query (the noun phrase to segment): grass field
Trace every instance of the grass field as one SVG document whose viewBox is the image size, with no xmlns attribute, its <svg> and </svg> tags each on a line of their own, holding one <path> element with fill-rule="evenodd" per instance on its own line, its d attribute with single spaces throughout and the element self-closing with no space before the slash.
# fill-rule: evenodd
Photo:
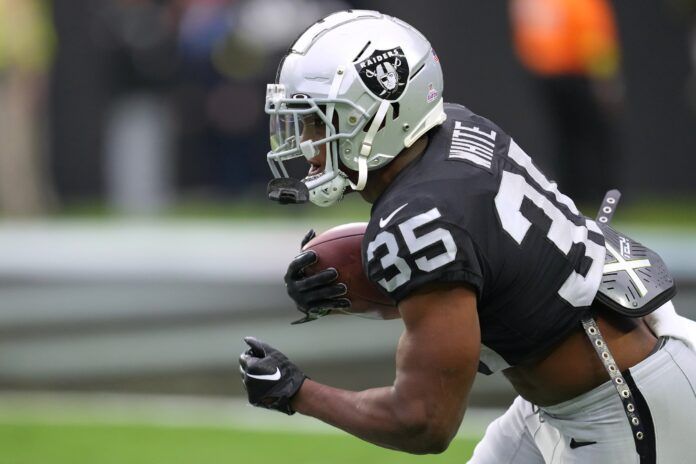
<svg viewBox="0 0 696 464">
<path fill-rule="evenodd" d="M 353 437 L 311 418 L 300 415 L 289 416 L 249 406 L 244 398 L 230 398 L 98 393 L 24 393 L 1 392 L 0 397 L 0 464 L 300 464 L 318 464 L 463 463 L 467 461 L 486 425 L 502 411 L 485 408 L 472 408 L 449 449 L 441 455 L 415 456 L 380 448 Z"/>
<path fill-rule="evenodd" d="M 0 464 L 211 464 L 234 463 L 340 464 L 441 463 L 464 463 L 471 454 L 476 440 L 457 438 L 443 455 L 432 456 L 414 456 L 382 449 L 351 437 L 338 434 L 248 431 L 226 428 L 186 427 L 171 427 L 148 425 L 62 424 L 2 423 L 0 427 Z"/>
</svg>

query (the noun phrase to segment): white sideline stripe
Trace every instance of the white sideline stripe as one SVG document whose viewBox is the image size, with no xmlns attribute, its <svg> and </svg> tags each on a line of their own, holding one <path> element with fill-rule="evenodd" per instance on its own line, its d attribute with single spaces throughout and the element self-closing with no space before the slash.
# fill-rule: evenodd
<svg viewBox="0 0 696 464">
<path fill-rule="evenodd" d="M 345 434 L 339 430 L 315 419 L 297 414 L 291 417 L 275 412 L 252 407 L 243 399 L 164 395 L 148 395 L 97 393 L 40 393 L 6 392 L 0 394 L 0 424 L 94 425 L 143 425 L 178 428 L 219 428 L 239 430 L 271 431 L 301 433 Z M 480 438 L 491 421 L 503 413 L 503 409 L 487 408 L 469 408 L 457 436 L 461 438 Z"/>
<path fill-rule="evenodd" d="M 298 252 L 299 242 L 309 226 L 300 222 L 281 221 L 197 222 L 116 220 L 103 222 L 75 221 L 7 221 L 0 224 L 0 276 L 52 279 L 83 279 L 88 280 L 122 278 L 184 278 L 195 282 L 213 280 L 246 282 L 277 281 L 288 262 Z M 259 260 L 259 252 L 265 258 Z"/>
<path fill-rule="evenodd" d="M 94 221 L 8 220 L 0 222 L 0 277 L 42 279 L 83 279 L 90 280 L 126 277 L 151 278 L 184 278 L 194 281 L 275 282 L 281 277 L 289 259 L 296 254 L 299 241 L 306 231 L 310 221 L 317 231 L 331 227 L 331 222 L 319 222 L 314 219 L 298 218 L 298 220 L 182 221 L 152 220 L 148 221 L 124 220 Z M 696 249 L 693 231 L 631 226 L 626 232 L 659 253 L 678 277 L 695 278 Z M 263 250 L 264 260 L 258 260 L 258 250 Z M 470 159 L 482 165 L 485 160 Z"/>
</svg>

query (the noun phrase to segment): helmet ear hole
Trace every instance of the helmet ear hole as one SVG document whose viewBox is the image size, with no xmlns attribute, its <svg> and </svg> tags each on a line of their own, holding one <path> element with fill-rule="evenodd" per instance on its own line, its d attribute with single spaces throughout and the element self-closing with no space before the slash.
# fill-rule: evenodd
<svg viewBox="0 0 696 464">
<path fill-rule="evenodd" d="M 363 127 L 363 132 L 367 133 L 369 130 L 374 120 L 375 116 L 371 117 Z M 387 119 L 387 117 L 383 118 L 381 123 L 378 129 L 378 131 L 383 129 L 386 125 Z"/>
<path fill-rule="evenodd" d="M 395 120 L 399 118 L 400 110 L 400 106 L 399 102 L 391 102 L 392 112 L 392 120 Z M 367 133 L 374 119 L 374 115 L 363 127 L 363 132 Z M 378 131 L 382 129 L 386 126 L 387 120 L 389 118 L 384 118 L 381 123 L 380 128 L 379 126 Z"/>
<path fill-rule="evenodd" d="M 400 106 L 399 102 L 395 102 L 393 103 L 392 104 L 392 111 L 393 109 L 392 116 L 392 120 L 394 120 L 398 119 L 400 110 Z"/>
</svg>

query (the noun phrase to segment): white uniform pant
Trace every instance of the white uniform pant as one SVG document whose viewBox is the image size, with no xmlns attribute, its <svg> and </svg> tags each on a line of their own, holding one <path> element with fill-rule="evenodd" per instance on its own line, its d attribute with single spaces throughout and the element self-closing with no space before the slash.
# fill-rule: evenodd
<svg viewBox="0 0 696 464">
<path fill-rule="evenodd" d="M 594 389 L 567 402 L 540 409 L 518 396 L 506 413 L 490 424 L 483 439 L 477 446 L 469 464 L 554 464 L 558 463 L 627 464 L 641 464 L 629 423 L 616 390 L 609 381 Z M 660 464 L 696 464 L 696 352 L 691 350 L 680 340 L 669 338 L 661 349 L 630 369 L 630 374 L 647 403 L 655 432 L 656 462 Z M 645 420 L 646 414 L 640 410 L 641 419 Z"/>
</svg>

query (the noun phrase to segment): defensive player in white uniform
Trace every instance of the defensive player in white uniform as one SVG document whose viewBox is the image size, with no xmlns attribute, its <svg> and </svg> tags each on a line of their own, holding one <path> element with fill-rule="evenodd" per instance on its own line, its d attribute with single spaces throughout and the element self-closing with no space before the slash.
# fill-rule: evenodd
<svg viewBox="0 0 696 464">
<path fill-rule="evenodd" d="M 687 463 L 696 460 L 692 431 L 696 416 L 696 354 L 693 349 L 693 323 L 676 315 L 669 301 L 674 293 L 673 282 L 659 256 L 607 225 L 618 196 L 608 195 L 601 220 L 587 219 L 532 162 L 529 156 L 497 125 L 462 106 L 443 103 L 443 82 L 439 59 L 428 42 L 417 30 L 397 19 L 372 11 L 349 11 L 333 14 L 303 32 L 280 65 L 276 82 L 268 86 L 266 109 L 271 118 L 271 151 L 267 157 L 276 178 L 269 185 L 269 198 L 286 203 L 311 201 L 321 206 L 331 206 L 347 191 L 357 191 L 373 206 L 363 245 L 364 272 L 396 301 L 405 327 L 397 351 L 397 371 L 393 385 L 359 392 L 340 390 L 311 381 L 279 351 L 253 338 L 245 339 L 250 348 L 240 356 L 240 369 L 252 405 L 313 416 L 374 444 L 413 453 L 443 452 L 452 440 L 464 416 L 474 375 L 501 371 L 520 395 L 503 416 L 492 423 L 474 453 L 471 463 Z M 332 268 L 306 278 L 302 270 L 317 259 L 312 251 L 293 259 L 284 281 L 306 322 L 351 305 Z M 303 157 L 312 167 L 303 180 L 289 178 L 284 161 Z"/>
</svg>

